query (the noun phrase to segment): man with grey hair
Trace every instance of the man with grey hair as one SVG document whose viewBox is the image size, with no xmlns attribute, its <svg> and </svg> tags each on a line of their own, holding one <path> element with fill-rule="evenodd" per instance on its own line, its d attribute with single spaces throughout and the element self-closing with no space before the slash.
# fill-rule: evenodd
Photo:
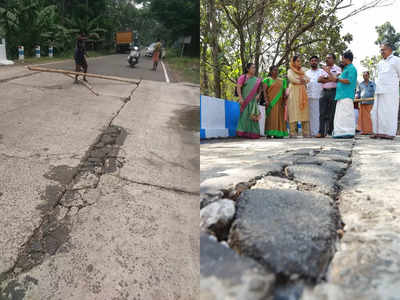
<svg viewBox="0 0 400 300">
<path fill-rule="evenodd" d="M 400 58 L 393 56 L 393 46 L 385 42 L 381 47 L 381 54 L 383 58 L 378 64 L 377 68 L 376 97 L 371 114 L 374 135 L 371 138 L 393 139 L 396 135 L 398 122 L 397 124 L 399 105 L 399 91 L 400 69 Z"/>
</svg>

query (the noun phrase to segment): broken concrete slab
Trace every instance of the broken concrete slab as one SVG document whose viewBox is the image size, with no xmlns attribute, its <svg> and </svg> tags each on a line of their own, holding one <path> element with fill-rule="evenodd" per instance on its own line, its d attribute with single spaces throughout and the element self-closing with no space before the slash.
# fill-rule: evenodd
<svg viewBox="0 0 400 300">
<path fill-rule="evenodd" d="M 126 160 L 123 168 L 119 172 L 120 176 L 135 182 L 145 182 L 170 188 L 181 189 L 193 193 L 198 193 L 199 189 L 199 138 L 193 130 L 192 122 L 198 123 L 196 117 L 183 126 L 179 121 L 180 113 L 175 112 L 189 105 L 194 111 L 198 111 L 199 90 L 190 87 L 143 81 L 135 93 L 134 97 L 114 121 L 115 125 L 121 126 L 127 130 L 127 138 L 121 149 Z M 149 111 L 138 113 L 138 107 L 147 106 L 153 107 Z"/>
<path fill-rule="evenodd" d="M 2 212 L 0 222 L 4 222 L 0 240 L 1 260 L 0 274 L 5 272 L 12 267 L 22 246 L 33 233 L 34 229 L 39 226 L 43 212 L 50 209 L 63 191 L 63 187 L 67 184 L 74 175 L 74 169 L 79 163 L 87 149 L 97 136 L 99 132 L 122 104 L 118 102 L 111 102 L 105 98 L 100 97 L 94 102 L 93 95 L 87 95 L 81 91 L 70 89 L 49 89 L 41 88 L 42 80 L 50 82 L 52 78 L 46 77 L 30 76 L 29 81 L 25 78 L 1 84 L 0 96 L 2 100 L 0 106 L 0 125 L 1 131 L 0 154 L 0 177 L 3 178 L 0 182 Z M 19 82 L 29 82 L 33 87 L 20 85 Z M 68 83 L 70 79 L 61 77 L 62 82 Z"/>
<path fill-rule="evenodd" d="M 218 177 L 210 178 L 204 181 L 200 185 L 200 190 L 201 194 L 210 193 L 221 190 L 228 190 L 234 188 L 237 184 L 250 182 L 251 181 L 260 179 L 268 174 L 277 174 L 281 173 L 285 163 L 282 161 L 268 160 L 267 162 L 254 165 L 247 166 L 240 168 L 235 168 L 227 169 L 223 171 L 219 172 L 222 176 Z"/>
<path fill-rule="evenodd" d="M 317 280 L 323 276 L 335 251 L 335 244 L 337 237 L 338 211 L 331 206 L 330 199 L 326 196 L 313 193 L 274 189 L 269 190 L 253 189 L 242 193 L 237 201 L 237 213 L 230 232 L 229 243 L 238 253 L 251 257 L 273 272 L 287 275 L 296 274 Z"/>
<path fill-rule="evenodd" d="M 314 191 L 330 195 L 334 195 L 336 191 L 336 187 L 335 186 L 338 175 L 332 171 L 328 169 L 321 166 L 315 165 L 310 165 L 307 164 L 303 165 L 296 165 L 287 167 L 288 175 L 290 177 L 295 181 L 303 184 L 310 185 Z"/>
<path fill-rule="evenodd" d="M 109 175 L 104 175 L 98 189 L 104 190 L 96 203 L 89 207 L 81 209 L 71 220 L 72 224 L 68 239 L 55 255 L 47 257 L 42 264 L 7 283 L 5 292 L 12 290 L 12 286 L 20 285 L 26 298 L 62 298 L 66 295 L 71 299 L 111 299 L 120 297 L 146 299 L 193 299 L 198 297 L 199 291 L 199 269 L 199 226 L 192 226 L 193 220 L 199 220 L 197 197 L 185 195 L 140 185 L 130 184 Z M 25 288 L 23 283 L 26 276 L 34 278 L 36 283 Z M 119 188 L 115 189 L 114 181 L 119 181 Z M 180 237 L 180 242 L 176 243 L 176 237 Z"/>
<path fill-rule="evenodd" d="M 21 255 L 17 266 L 13 257 L 5 265 L 6 274 L 1 279 L 1 298 L 13 295 L 34 299 L 63 298 L 67 295 L 72 299 L 113 298 L 129 297 L 163 299 L 191 299 L 199 295 L 199 259 L 199 223 L 198 196 L 194 195 L 198 189 L 198 132 L 194 132 L 196 120 L 186 120 L 184 115 L 190 109 L 192 117 L 198 109 L 198 89 L 169 85 L 147 83 L 141 92 L 139 100 L 120 121 L 129 125 L 129 144 L 104 162 L 104 172 L 93 167 L 93 174 L 102 174 L 97 185 L 81 186 L 80 197 L 71 197 L 71 204 L 62 197 L 50 223 L 42 221 L 41 225 L 18 222 L 18 230 L 25 230 L 34 238 L 26 240 L 16 240 L 13 251 Z M 126 103 L 110 96 L 95 96 L 81 85 L 72 85 L 69 77 L 58 78 L 41 86 L 42 77 L 34 76 L 31 82 L 11 81 L 1 84 L 0 97 L 8 99 L 9 106 L 0 104 L 0 128 L 0 158 L 20 160 L 36 171 L 31 172 L 25 168 L 20 169 L 26 176 L 33 174 L 34 178 L 26 179 L 26 188 L 31 194 L 24 194 L 18 206 L 29 200 L 36 204 L 35 193 L 53 195 L 51 201 L 40 200 L 40 208 L 26 205 L 28 211 L 18 210 L 17 215 L 37 213 L 39 218 L 56 204 L 60 196 L 65 197 L 67 177 L 71 179 L 67 171 L 78 166 L 104 129 L 133 101 Z M 7 205 L 12 203 L 7 190 L 20 188 L 16 179 L 0 191 L 2 204 Z M 136 172 L 136 151 L 142 152 L 148 161 L 138 161 L 144 173 Z M 140 121 L 148 121 L 147 131 L 136 140 L 136 134 L 143 126 Z M 122 175 L 133 178 L 121 178 L 121 168 L 126 162 L 130 170 Z M 67 220 L 71 220 L 66 232 L 57 227 Z M 0 246 L 9 243 L 14 236 L 13 231 Z M 155 177 L 145 177 L 147 169 L 151 169 Z M 159 165 L 154 166 L 153 161 L 164 165 L 161 177 Z M 7 224 L 14 215 L 2 216 Z M 109 146 L 107 138 L 99 141 L 104 146 Z M 110 93 L 118 93 L 121 87 L 114 87 Z M 11 166 L 3 172 L 10 171 L 20 176 Z M 173 145 L 171 153 L 165 152 L 169 144 Z M 15 94 L 19 97 L 15 102 L 13 96 L 15 90 L 22 91 Z M 142 184 L 133 184 L 138 177 Z M 178 244 L 175 237 L 184 237 Z M 44 183 L 35 181 L 38 176 Z M 140 142 L 147 147 L 140 148 Z M 165 178 L 162 183 L 158 178 Z"/>
</svg>

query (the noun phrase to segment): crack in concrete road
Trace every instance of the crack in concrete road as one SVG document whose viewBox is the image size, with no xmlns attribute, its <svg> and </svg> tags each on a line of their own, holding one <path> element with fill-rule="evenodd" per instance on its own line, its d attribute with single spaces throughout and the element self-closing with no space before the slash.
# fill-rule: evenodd
<svg viewBox="0 0 400 300">
<path fill-rule="evenodd" d="M 56 153 L 50 154 L 52 153 L 44 154 L 36 153 L 29 155 L 25 156 L 13 155 L 6 154 L 8 153 L 1 152 L 0 155 L 6 159 L 30 160 L 35 159 L 48 159 L 46 158 L 58 159 L 69 158 L 78 159 L 80 155 L 77 153 L 72 152 L 68 153 Z M 43 151 L 48 151 L 48 149 L 46 150 L 40 149 Z"/>
<path fill-rule="evenodd" d="M 163 190 L 165 190 L 178 193 L 182 193 L 192 195 L 199 196 L 199 192 L 190 191 L 175 187 L 171 187 L 160 185 L 153 184 L 151 183 L 128 179 L 128 178 L 115 175 L 111 175 L 113 176 L 124 181 L 131 183 L 140 185 L 154 187 Z"/>
<path fill-rule="evenodd" d="M 4 297 L 8 300 L 6 293 L 7 287 L 2 285 L 20 274 L 28 271 L 42 263 L 48 255 L 53 256 L 59 251 L 67 250 L 62 248 L 68 240 L 72 225 L 72 216 L 76 215 L 80 209 L 93 205 L 97 200 L 93 203 L 89 203 L 83 199 L 82 194 L 77 190 L 83 190 L 96 189 L 101 176 L 107 173 L 113 172 L 122 167 L 123 162 L 118 161 L 118 152 L 127 135 L 126 131 L 122 128 L 111 124 L 131 99 L 135 91 L 140 84 L 140 81 L 131 92 L 129 97 L 106 124 L 105 128 L 97 137 L 94 142 L 86 152 L 79 165 L 75 168 L 71 168 L 67 170 L 66 166 L 58 166 L 58 171 L 63 170 L 65 174 L 58 176 L 55 171 L 44 175 L 47 178 L 60 183 L 62 185 L 51 185 L 47 187 L 44 198 L 47 199 L 48 203 L 39 207 L 43 214 L 39 225 L 28 239 L 22 246 L 15 263 L 10 269 L 0 274 L 0 300 Z M 81 197 L 81 203 L 76 205 L 68 205 L 68 201 L 77 195 Z"/>
<path fill-rule="evenodd" d="M 23 75 L 19 75 L 11 77 L 4 79 L 0 79 L 0 83 L 3 83 L 17 79 L 18 79 L 31 76 L 37 74 L 41 72 L 31 72 Z"/>
</svg>

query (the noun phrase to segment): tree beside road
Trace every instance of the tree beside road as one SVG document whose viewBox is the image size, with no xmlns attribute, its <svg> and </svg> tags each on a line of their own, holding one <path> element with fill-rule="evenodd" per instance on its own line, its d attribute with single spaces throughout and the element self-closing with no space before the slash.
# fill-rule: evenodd
<svg viewBox="0 0 400 300">
<path fill-rule="evenodd" d="M 380 26 L 376 26 L 376 31 L 378 35 L 377 39 L 374 43 L 379 46 L 383 43 L 387 43 L 391 44 L 394 48 L 394 55 L 398 56 L 400 53 L 400 32 L 396 32 L 395 28 L 393 26 L 390 22 L 386 22 Z M 377 65 L 382 55 L 378 54 L 370 57 L 366 57 L 361 61 L 361 65 L 367 69 L 370 73 L 372 79 L 376 79 L 377 71 Z"/>
<path fill-rule="evenodd" d="M 78 35 L 85 35 L 88 39 L 88 44 L 92 49 L 114 48 L 115 33 L 119 31 L 131 30 L 137 32 L 141 45 L 147 45 L 159 37 L 171 44 L 175 41 L 178 35 L 192 34 L 194 42 L 197 37 L 194 22 L 198 22 L 196 18 L 196 1 L 176 1 L 166 7 L 155 1 L 101 0 L 87 0 L 83 2 L 76 0 L 0 0 L 0 32 L 6 38 L 8 46 L 8 57 L 17 58 L 17 47 L 21 45 L 25 47 L 26 56 L 34 55 L 34 46 L 41 45 L 43 53 L 47 55 L 47 49 L 49 45 L 55 46 L 55 55 L 71 52 L 74 47 L 75 40 Z M 188 17 L 180 22 L 172 22 L 171 18 L 176 17 L 176 13 L 180 13 L 183 8 Z M 196 48 L 195 42 L 192 47 Z M 174 9 L 178 11 L 173 14 Z"/>
<path fill-rule="evenodd" d="M 346 0 L 316 0 L 310 1 L 278 0 L 260 1 L 256 0 L 246 1 L 201 0 L 201 88 L 203 94 L 219 98 L 232 99 L 234 87 L 237 79 L 244 71 L 244 66 L 251 61 L 256 64 L 257 74 L 265 76 L 269 67 L 273 65 L 288 67 L 290 57 L 297 53 L 310 58 L 313 54 L 324 58 L 329 52 L 343 53 L 352 39 L 351 34 L 341 35 L 340 31 L 343 21 L 363 11 L 388 4 L 390 1 L 383 0 L 365 1 L 361 4 L 356 5 Z M 350 9 L 344 16 L 340 16 L 345 9 Z"/>
</svg>

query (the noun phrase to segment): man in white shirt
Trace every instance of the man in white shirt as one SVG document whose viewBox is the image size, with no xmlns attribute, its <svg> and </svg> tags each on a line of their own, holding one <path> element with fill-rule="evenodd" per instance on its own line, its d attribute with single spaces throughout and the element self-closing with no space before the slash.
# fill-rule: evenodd
<svg viewBox="0 0 400 300">
<path fill-rule="evenodd" d="M 319 100 L 321 96 L 322 90 L 322 83 L 319 83 L 318 80 L 319 77 L 324 75 L 324 71 L 318 67 L 319 62 L 319 58 L 316 56 L 312 56 L 310 59 L 310 63 L 311 69 L 306 72 L 306 76 L 311 80 L 307 85 L 307 93 L 309 102 L 310 118 L 310 130 L 311 136 L 316 136 L 319 131 L 320 116 L 319 105 Z"/>
<path fill-rule="evenodd" d="M 381 54 L 383 58 L 378 64 L 377 71 L 376 92 L 376 97 L 371 114 L 374 135 L 371 138 L 393 139 L 396 135 L 398 122 L 397 124 L 399 104 L 399 90 L 400 68 L 400 58 L 396 57 L 392 54 L 393 50 L 392 46 L 388 44 L 383 44 L 381 47 Z"/>
</svg>

